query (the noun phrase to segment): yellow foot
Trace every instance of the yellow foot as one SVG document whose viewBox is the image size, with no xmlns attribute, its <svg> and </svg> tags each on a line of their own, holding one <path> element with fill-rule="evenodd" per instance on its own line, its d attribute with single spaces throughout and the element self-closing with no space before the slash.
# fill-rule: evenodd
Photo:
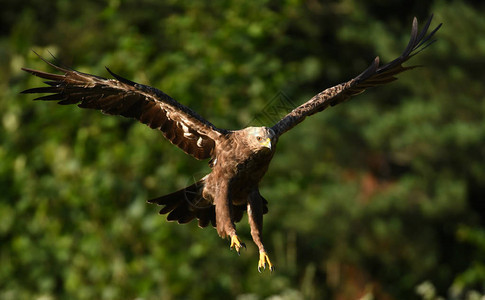
<svg viewBox="0 0 485 300">
<path fill-rule="evenodd" d="M 238 254 L 238 255 L 240 254 L 240 250 L 242 247 L 246 248 L 246 245 L 242 242 L 240 240 L 237 235 L 233 235 L 232 237 L 231 235 L 231 241 L 230 248 L 232 249 L 234 248 Z"/>
<path fill-rule="evenodd" d="M 266 268 L 266 264 L 268 264 L 268 266 L 271 272 L 275 271 L 274 270 L 274 267 L 270 261 L 268 256 L 266 252 L 264 251 L 260 251 L 260 256 L 258 264 L 258 271 L 261 272 L 261 268 L 263 268 L 264 271 Z"/>
</svg>

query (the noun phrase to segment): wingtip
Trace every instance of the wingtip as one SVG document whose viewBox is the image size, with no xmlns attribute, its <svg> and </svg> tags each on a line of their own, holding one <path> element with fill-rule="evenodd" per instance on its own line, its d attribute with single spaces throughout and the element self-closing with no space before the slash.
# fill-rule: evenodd
<svg viewBox="0 0 485 300">
<path fill-rule="evenodd" d="M 70 70 L 56 65 L 43 57 L 38 53 L 34 50 L 32 49 L 31 51 L 39 58 L 47 64 L 52 67 L 61 72 L 66 73 L 70 71 Z M 36 71 L 28 68 L 20 68 L 24 71 L 26 71 L 32 73 L 32 71 Z M 49 54 L 55 59 L 53 60 L 57 60 L 57 59 L 50 51 Z"/>
<path fill-rule="evenodd" d="M 360 74 L 356 77 L 357 80 L 361 80 L 366 78 L 370 75 L 374 73 L 375 73 L 379 66 L 380 62 L 380 57 L 378 56 L 376 56 L 372 63 L 371 63 L 367 69 L 366 69 Z"/>
<path fill-rule="evenodd" d="M 413 18 L 412 27 L 417 27 L 418 23 L 417 17 L 415 15 Z"/>
<path fill-rule="evenodd" d="M 112 76 L 117 79 L 118 76 L 113 72 L 106 66 L 105 67 L 105 68 L 111 76 Z"/>
<path fill-rule="evenodd" d="M 109 68 L 105 66 L 106 70 L 116 79 L 121 82 L 135 87 L 136 83 L 121 76 L 116 74 L 117 73 L 112 72 Z"/>
<path fill-rule="evenodd" d="M 34 69 L 23 67 L 21 67 L 21 70 L 32 74 L 36 76 L 39 76 L 37 75 L 44 72 L 40 71 Z"/>
<path fill-rule="evenodd" d="M 410 42 L 414 42 L 416 40 L 418 33 L 418 21 L 416 17 L 413 18 L 411 33 L 411 37 Z"/>
<path fill-rule="evenodd" d="M 105 67 L 105 68 L 111 76 L 112 76 L 116 79 L 120 81 L 123 81 L 119 79 L 121 78 L 123 78 L 112 71 L 106 66 Z"/>
</svg>

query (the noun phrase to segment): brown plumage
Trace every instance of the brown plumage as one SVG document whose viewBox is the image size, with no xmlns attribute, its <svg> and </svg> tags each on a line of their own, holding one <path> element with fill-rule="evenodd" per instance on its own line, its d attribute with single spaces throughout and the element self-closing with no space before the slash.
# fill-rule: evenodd
<svg viewBox="0 0 485 300">
<path fill-rule="evenodd" d="M 167 139 L 186 153 L 198 159 L 208 159 L 212 172 L 193 185 L 170 194 L 148 201 L 163 206 L 159 214 L 167 214 L 167 220 L 186 224 L 197 217 L 200 227 L 206 227 L 209 223 L 216 227 L 219 236 L 231 238 L 231 246 L 238 250 L 245 246 L 236 235 L 235 223 L 241 220 L 243 213 L 247 211 L 252 237 L 260 252 L 258 269 L 268 266 L 273 269 L 262 242 L 263 214 L 267 213 L 267 201 L 260 195 L 258 185 L 264 175 L 275 152 L 275 147 L 280 136 L 301 122 L 307 117 L 346 100 L 370 87 L 387 83 L 396 79 L 395 75 L 414 67 L 403 67 L 402 64 L 432 43 L 433 34 L 440 28 L 441 24 L 428 34 L 431 16 L 419 34 L 416 17 L 413 21 L 410 41 L 402 55 L 384 66 L 380 66 L 378 56 L 366 70 L 353 79 L 325 90 L 315 96 L 289 113 L 272 127 L 250 127 L 235 131 L 219 129 L 190 109 L 179 103 L 158 89 L 130 81 L 109 71 L 115 79 L 107 79 L 56 66 L 46 61 L 50 65 L 63 74 L 52 74 L 26 68 L 22 69 L 46 80 L 47 87 L 34 88 L 23 91 L 23 93 L 48 93 L 35 100 L 54 100 L 61 104 L 77 104 L 82 108 L 98 109 L 107 114 L 118 115 L 136 119 L 154 129 L 160 130 Z"/>
</svg>

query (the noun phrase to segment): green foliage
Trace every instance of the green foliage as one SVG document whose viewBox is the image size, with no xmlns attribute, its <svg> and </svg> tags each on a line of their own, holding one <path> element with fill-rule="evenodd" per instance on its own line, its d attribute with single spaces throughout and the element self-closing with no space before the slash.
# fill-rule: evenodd
<svg viewBox="0 0 485 300">
<path fill-rule="evenodd" d="M 262 299 L 274 296 L 286 299 L 356 298 L 437 299 L 438 295 L 454 299 L 475 299 L 485 292 L 485 163 L 485 105 L 484 96 L 485 36 L 484 5 L 473 1 L 309 1 L 144 1 L 124 0 L 102 1 L 23 1 L 3 0 L 0 15 L 0 250 L 0 299 L 132 299 L 196 299 L 219 298 Z M 188 185 L 208 171 L 207 162 L 196 162 L 165 140 L 161 134 L 133 121 L 51 103 L 35 102 L 18 92 L 41 84 L 40 80 L 20 71 L 20 66 L 51 71 L 31 50 L 49 59 L 53 53 L 61 63 L 81 71 L 107 76 L 104 66 L 135 81 L 160 88 L 224 129 L 246 127 L 280 90 L 299 105 L 324 88 L 357 75 L 378 53 L 384 63 L 399 55 L 407 41 L 413 15 L 423 22 L 432 11 L 435 15 L 434 24 L 445 23 L 437 35 L 438 41 L 413 59 L 411 63 L 425 66 L 401 75 L 398 82 L 371 90 L 351 101 L 310 118 L 280 139 L 277 153 L 260 189 L 269 202 L 270 213 L 265 216 L 265 244 L 276 266 L 275 274 L 257 273 L 257 249 L 251 243 L 246 219 L 237 228 L 249 247 L 238 258 L 212 228 L 199 229 L 194 222 L 184 226 L 166 222 L 146 200 Z"/>
</svg>

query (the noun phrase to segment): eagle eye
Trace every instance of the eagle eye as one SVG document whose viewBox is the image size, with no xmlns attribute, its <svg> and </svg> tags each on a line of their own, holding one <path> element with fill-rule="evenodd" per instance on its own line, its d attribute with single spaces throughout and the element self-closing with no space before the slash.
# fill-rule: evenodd
<svg viewBox="0 0 485 300">
<path fill-rule="evenodd" d="M 264 139 L 260 136 L 255 137 L 258 139 L 256 140 L 260 142 Z"/>
</svg>

